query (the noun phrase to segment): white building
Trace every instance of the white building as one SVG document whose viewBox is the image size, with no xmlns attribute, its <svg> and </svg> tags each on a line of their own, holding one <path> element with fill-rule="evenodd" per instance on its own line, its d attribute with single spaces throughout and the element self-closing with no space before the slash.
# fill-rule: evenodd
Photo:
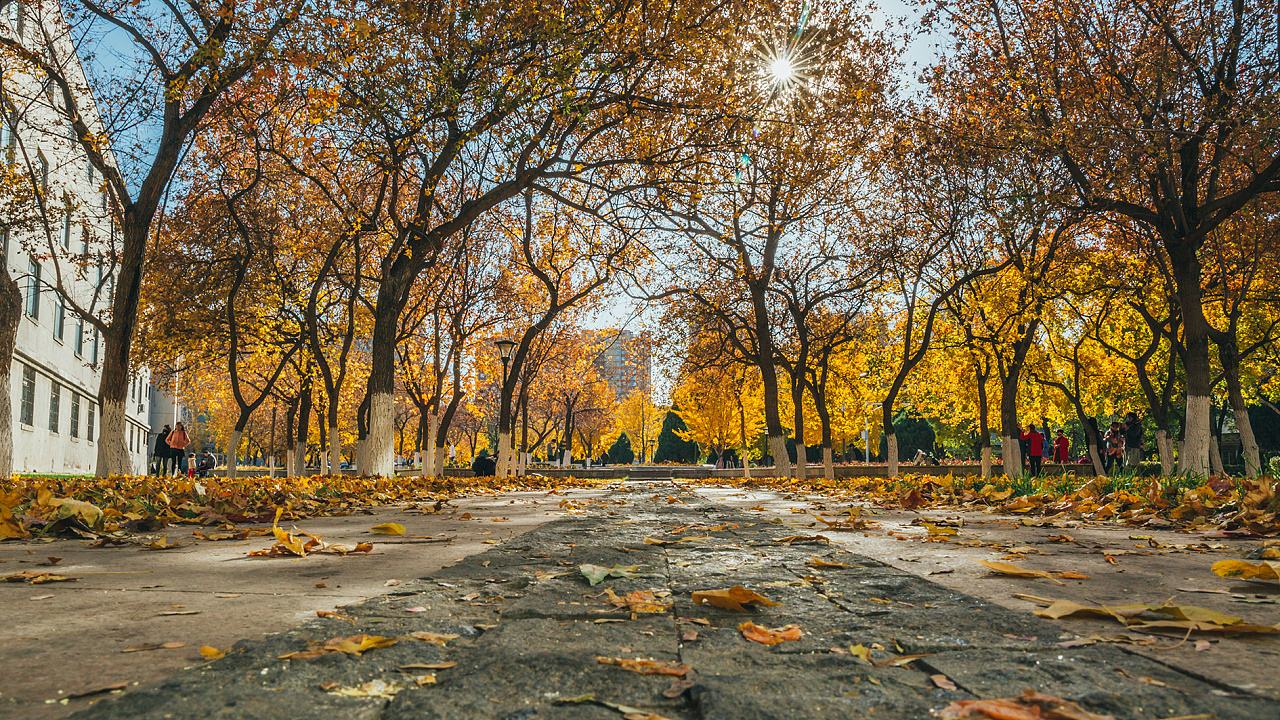
<svg viewBox="0 0 1280 720">
<path fill-rule="evenodd" d="M 95 467 L 99 421 L 98 394 L 102 340 L 94 325 L 72 310 L 73 303 L 98 316 L 106 312 L 114 285 L 114 270 L 109 259 L 115 236 L 111 194 L 77 142 L 56 87 L 7 54 L 0 54 L 4 83 L 0 97 L 5 120 L 0 125 L 0 152 L 4 161 L 35 190 L 44 202 L 7 203 L 3 235 L 3 250 L 10 274 L 22 288 L 24 311 L 17 338 L 11 374 L 11 392 L 15 472 L 90 473 Z M 0 33 L 19 38 L 25 47 L 40 53 L 87 87 L 56 1 L 22 3 L 0 0 Z M 128 396 L 126 442 L 134 454 L 135 470 L 146 467 L 148 430 L 148 378 L 145 370 L 132 380 Z M 77 100 L 91 129 L 102 128 L 90 97 Z"/>
</svg>

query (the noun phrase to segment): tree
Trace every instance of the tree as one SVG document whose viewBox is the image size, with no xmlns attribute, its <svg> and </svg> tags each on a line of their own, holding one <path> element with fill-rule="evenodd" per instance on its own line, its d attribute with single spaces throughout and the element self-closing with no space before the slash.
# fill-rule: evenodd
<svg viewBox="0 0 1280 720">
<path fill-rule="evenodd" d="M 664 417 L 654 456 L 654 463 L 671 463 L 692 464 L 696 463 L 702 458 L 697 443 L 682 438 L 680 434 L 689 430 L 678 414 L 678 409 L 673 407 Z"/>
<path fill-rule="evenodd" d="M 1182 470 L 1203 474 L 1209 471 L 1211 384 L 1210 344 L 1213 334 L 1204 306 L 1204 245 L 1212 234 L 1262 196 L 1280 190 L 1280 151 L 1273 139 L 1280 126 L 1280 56 L 1275 51 L 1275 19 L 1280 10 L 1276 1 L 1138 0 L 1086 4 L 1072 0 L 967 0 L 938 6 L 951 18 L 956 44 L 949 81 L 972 102 L 992 142 L 1031 148 L 1055 158 L 1070 177 L 1080 209 L 1139 222 L 1149 228 L 1170 268 L 1180 313 L 1186 382 L 1185 439 L 1179 461 Z"/>
<path fill-rule="evenodd" d="M 622 433 L 614 443 L 612 444 L 607 452 L 607 459 L 610 464 L 617 465 L 627 465 L 635 462 L 635 455 L 631 445 L 629 437 L 626 433 Z"/>
<path fill-rule="evenodd" d="M 59 2 L 22 3 L 20 11 L 34 13 L 32 25 L 43 37 L 31 38 L 0 36 L 0 49 L 38 70 L 49 82 L 64 124 L 69 124 L 82 151 L 108 188 L 121 237 L 109 260 L 108 274 L 116 277 L 109 313 L 102 317 L 79 313 L 100 330 L 105 343 L 99 392 L 101 410 L 96 471 L 99 478 L 132 471 L 125 433 L 125 405 L 129 385 L 131 349 L 137 322 L 142 280 L 158 215 L 189 142 L 199 135 L 219 100 L 259 66 L 275 60 L 281 37 L 299 16 L 305 2 L 293 0 L 267 5 L 216 0 L 192 0 L 186 3 L 102 4 L 86 0 L 67 4 L 67 24 L 59 20 Z M 72 54 L 90 54 L 116 32 L 131 42 L 133 68 L 113 67 L 110 78 L 84 77 Z M 153 121 L 155 132 L 134 134 L 132 128 Z M 136 146 L 128 146 L 127 137 L 141 138 Z M 94 96 L 101 111 L 85 101 Z M 111 151 L 127 160 L 117 165 Z"/>
</svg>

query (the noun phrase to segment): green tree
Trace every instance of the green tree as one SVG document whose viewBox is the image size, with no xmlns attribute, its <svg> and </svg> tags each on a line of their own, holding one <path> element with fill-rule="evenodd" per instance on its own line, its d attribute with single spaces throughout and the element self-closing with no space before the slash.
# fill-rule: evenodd
<svg viewBox="0 0 1280 720">
<path fill-rule="evenodd" d="M 689 464 L 696 463 L 700 458 L 700 452 L 696 442 L 682 439 L 678 433 L 688 432 L 688 427 L 677 413 L 677 409 L 673 408 L 664 418 L 662 429 L 659 435 L 657 448 L 654 455 L 654 463 L 672 462 Z"/>
<path fill-rule="evenodd" d="M 619 465 L 630 464 L 634 462 L 635 458 L 634 452 L 629 438 L 626 433 L 622 433 L 607 451 L 606 455 L 607 459 L 610 464 Z"/>
</svg>

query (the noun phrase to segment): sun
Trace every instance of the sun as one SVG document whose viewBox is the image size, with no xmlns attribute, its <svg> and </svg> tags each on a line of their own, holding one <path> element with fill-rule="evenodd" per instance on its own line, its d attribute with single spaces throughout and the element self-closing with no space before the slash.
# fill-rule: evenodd
<svg viewBox="0 0 1280 720">
<path fill-rule="evenodd" d="M 795 66 L 791 58 L 786 53 L 775 57 L 769 62 L 767 70 L 770 79 L 774 85 L 784 87 L 790 85 L 795 77 Z"/>
</svg>

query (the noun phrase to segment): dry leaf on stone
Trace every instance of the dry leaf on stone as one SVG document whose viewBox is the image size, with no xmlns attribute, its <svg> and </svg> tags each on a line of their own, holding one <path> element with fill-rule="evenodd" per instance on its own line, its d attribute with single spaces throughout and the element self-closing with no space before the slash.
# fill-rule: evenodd
<svg viewBox="0 0 1280 720">
<path fill-rule="evenodd" d="M 443 647 L 450 641 L 460 638 L 458 634 L 437 633 L 426 631 L 418 631 L 410 634 L 409 637 L 421 641 L 437 645 Z"/>
<path fill-rule="evenodd" d="M 678 677 L 683 677 L 692 669 L 687 665 L 681 663 L 651 659 L 596 656 L 596 661 L 600 664 L 616 666 L 628 671 L 644 675 L 662 675 Z"/>
<path fill-rule="evenodd" d="M 807 566 L 817 569 L 831 569 L 848 568 L 852 566 L 845 563 L 827 560 L 816 556 L 811 556 L 806 563 Z"/>
<path fill-rule="evenodd" d="M 365 652 L 374 649 L 391 647 L 399 641 L 395 638 L 365 634 L 358 634 L 349 636 L 336 637 L 321 643 L 311 643 L 307 650 L 291 652 L 277 657 L 281 659 L 311 660 L 326 654 L 337 653 L 343 653 L 358 656 Z"/>
<path fill-rule="evenodd" d="M 1057 578 L 1064 577 L 1071 579 L 1088 579 L 1085 575 L 1073 572 L 1061 573 L 1054 573 L 1026 568 L 1007 562 L 981 560 L 980 563 L 996 574 L 1012 577 L 1046 579 L 1060 585 L 1064 584 Z"/>
<path fill-rule="evenodd" d="M 44 571 L 28 570 L 6 575 L 0 578 L 5 582 L 23 582 L 33 585 L 37 585 L 58 582 L 74 582 L 76 578 L 65 576 Z"/>
<path fill-rule="evenodd" d="M 626 566 L 618 565 L 607 567 L 591 564 L 581 564 L 578 569 L 588 581 L 591 586 L 595 586 L 610 578 L 635 578 L 640 568 L 639 564 Z"/>
<path fill-rule="evenodd" d="M 806 536 L 798 535 L 792 535 L 775 539 L 775 542 L 780 544 L 795 545 L 799 544 L 804 545 L 830 545 L 830 539 L 821 535 Z"/>
<path fill-rule="evenodd" d="M 634 616 L 638 614 L 653 614 L 665 612 L 670 606 L 670 602 L 659 599 L 653 590 L 638 590 L 629 592 L 624 596 L 620 596 L 610 588 L 606 588 L 605 592 L 606 600 L 615 607 L 620 608 L 626 607 Z"/>
<path fill-rule="evenodd" d="M 394 698 L 396 694 L 404 688 L 398 684 L 389 682 L 380 679 L 376 679 L 354 686 L 330 686 L 325 688 L 329 693 L 345 697 L 367 699 L 380 699 L 389 700 Z"/>
<path fill-rule="evenodd" d="M 455 661 L 445 661 L 447 662 L 425 663 L 414 663 L 401 665 L 396 669 L 406 672 L 424 670 L 441 670 L 456 667 L 458 663 Z"/>
<path fill-rule="evenodd" d="M 770 628 L 756 624 L 750 620 L 739 624 L 738 628 L 743 637 L 750 641 L 769 646 L 774 646 L 784 642 L 801 640 L 802 635 L 801 627 L 793 624 L 777 628 Z"/>
<path fill-rule="evenodd" d="M 692 592 L 692 600 L 695 605 L 710 605 L 719 609 L 737 612 L 747 612 L 748 606 L 755 605 L 773 607 L 781 604 L 741 585 L 736 585 L 726 589 L 696 591 Z"/>
<path fill-rule="evenodd" d="M 950 691 L 956 691 L 959 689 L 952 680 L 943 674 L 934 674 L 930 676 L 930 678 L 934 685 L 940 689 Z"/>
<path fill-rule="evenodd" d="M 871 650 L 862 644 L 857 644 L 849 647 L 850 654 L 855 657 L 868 664 L 873 664 L 871 654 Z"/>
<path fill-rule="evenodd" d="M 954 720 L 959 718 L 984 717 L 996 720 L 1114 720 L 1113 716 L 1088 712 L 1075 703 L 1061 698 L 1026 690 L 1020 697 L 979 700 L 962 700 L 953 702 L 940 712 L 939 717 L 945 720 Z"/>
<path fill-rule="evenodd" d="M 220 659 L 226 655 L 226 651 L 208 645 L 204 645 L 199 648 L 198 652 L 204 659 L 212 661 Z"/>
<path fill-rule="evenodd" d="M 391 522 L 376 525 L 370 528 L 370 532 L 375 534 L 401 536 L 405 534 L 406 530 L 405 526 L 399 523 Z"/>
</svg>

